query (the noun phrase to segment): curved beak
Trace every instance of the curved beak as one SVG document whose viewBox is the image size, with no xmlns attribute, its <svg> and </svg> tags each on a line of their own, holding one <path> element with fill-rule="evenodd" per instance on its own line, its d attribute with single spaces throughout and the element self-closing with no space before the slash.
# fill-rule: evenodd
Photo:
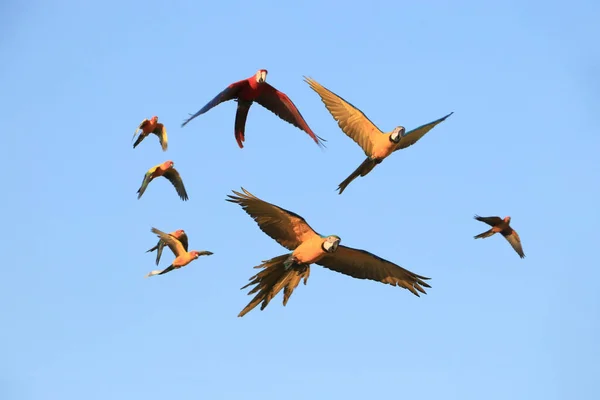
<svg viewBox="0 0 600 400">
<path fill-rule="evenodd" d="M 339 241 L 335 241 L 332 245 L 332 252 L 335 252 L 337 250 L 339 243 Z"/>
</svg>

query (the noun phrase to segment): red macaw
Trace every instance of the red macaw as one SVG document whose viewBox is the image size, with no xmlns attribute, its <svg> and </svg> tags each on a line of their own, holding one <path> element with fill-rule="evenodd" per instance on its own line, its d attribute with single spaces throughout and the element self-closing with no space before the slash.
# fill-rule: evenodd
<svg viewBox="0 0 600 400">
<path fill-rule="evenodd" d="M 267 70 L 261 68 L 256 74 L 249 78 L 234 83 L 230 85 L 221 92 L 196 113 L 183 122 L 181 126 L 183 127 L 193 119 L 200 115 L 205 113 L 220 103 L 234 99 L 238 102 L 234 129 L 235 137 L 239 147 L 244 148 L 243 143 L 245 139 L 245 125 L 249 109 L 254 101 L 256 102 L 291 124 L 304 131 L 320 146 L 324 147 L 323 141 L 327 141 L 314 134 L 314 133 L 308 125 L 297 108 L 287 95 L 279 91 L 266 82 Z"/>
</svg>

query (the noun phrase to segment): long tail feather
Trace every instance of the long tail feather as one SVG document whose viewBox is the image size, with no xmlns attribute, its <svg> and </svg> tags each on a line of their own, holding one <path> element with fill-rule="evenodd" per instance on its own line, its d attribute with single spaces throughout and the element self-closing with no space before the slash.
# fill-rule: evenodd
<svg viewBox="0 0 600 400">
<path fill-rule="evenodd" d="M 310 266 L 306 265 L 293 264 L 289 269 L 285 268 L 284 263 L 288 258 L 290 254 L 285 254 L 266 261 L 254 268 L 263 268 L 262 271 L 250 278 L 251 282 L 240 289 L 244 289 L 252 285 L 256 285 L 248 294 L 258 293 L 239 314 L 238 317 L 242 317 L 262 302 L 261 310 L 264 310 L 271 300 L 284 288 L 284 292 L 283 305 L 286 305 L 295 288 L 296 288 L 302 278 L 305 285 L 310 274 Z"/>
<path fill-rule="evenodd" d="M 370 158 L 366 158 L 360 166 L 338 186 L 339 194 L 341 194 L 350 183 L 355 179 L 360 176 L 365 176 L 377 165 L 376 161 Z"/>
</svg>

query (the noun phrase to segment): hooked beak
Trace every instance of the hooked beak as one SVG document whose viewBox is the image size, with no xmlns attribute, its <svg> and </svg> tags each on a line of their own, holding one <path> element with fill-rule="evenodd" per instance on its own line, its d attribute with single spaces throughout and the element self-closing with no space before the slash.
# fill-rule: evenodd
<svg viewBox="0 0 600 400">
<path fill-rule="evenodd" d="M 261 75 L 258 80 L 258 83 L 263 83 L 264 81 L 264 79 Z"/>
<path fill-rule="evenodd" d="M 333 243 L 332 248 L 332 252 L 335 252 L 337 250 L 339 243 L 339 241 L 337 241 Z"/>
</svg>

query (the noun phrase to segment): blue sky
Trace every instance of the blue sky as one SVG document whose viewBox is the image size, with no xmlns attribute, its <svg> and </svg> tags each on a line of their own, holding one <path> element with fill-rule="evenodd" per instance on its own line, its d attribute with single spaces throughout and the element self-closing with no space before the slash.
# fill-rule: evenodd
<svg viewBox="0 0 600 400">
<path fill-rule="evenodd" d="M 2 2 L 0 97 L 4 128 L 3 159 L 3 276 L 0 282 L 1 320 L 0 399 L 278 399 L 399 399 L 598 399 L 600 300 L 597 256 L 600 194 L 598 115 L 600 102 L 599 5 L 592 1 L 419 2 L 275 1 L 17 2 Z M 263 312 L 256 309 L 241 319 L 236 316 L 251 298 L 241 288 L 256 271 L 251 267 L 287 251 L 261 232 L 240 207 L 223 200 L 241 185 L 259 197 L 301 214 L 319 233 L 340 235 L 343 244 L 368 250 L 432 280 L 428 295 L 417 298 L 405 290 L 345 276 L 314 265 L 307 286 L 299 285 L 285 308 L 279 295 Z M 396 154 L 338 196 L 334 188 L 363 161 L 363 153 L 340 129 L 301 75 L 310 76 L 357 106 L 385 132 L 400 124 L 410 129 L 455 111 L 416 145 Z M 180 123 L 230 83 L 250 76 L 259 68 L 269 69 L 268 81 L 291 97 L 315 132 L 329 141 L 323 152 L 305 134 L 255 104 L 249 112 L 244 150 L 238 149 L 233 136 L 235 102 L 224 103 L 180 129 Z M 151 226 L 167 231 L 186 229 L 191 248 L 215 252 L 181 270 L 150 279 L 142 279 L 153 268 L 154 255 L 143 253 L 156 243 Z M 472 219 L 473 214 L 511 216 L 528 258 L 521 260 L 501 237 L 473 240 L 487 226 Z M 153 182 L 140 201 L 135 198 L 145 170 L 168 159 L 173 160 L 184 180 L 191 200 L 182 203 L 166 180 Z M 152 136 L 133 151 L 130 137 L 141 120 L 156 115 L 166 124 L 171 144 L 166 154 Z M 161 265 L 166 268 L 173 255 L 166 251 Z"/>
</svg>

